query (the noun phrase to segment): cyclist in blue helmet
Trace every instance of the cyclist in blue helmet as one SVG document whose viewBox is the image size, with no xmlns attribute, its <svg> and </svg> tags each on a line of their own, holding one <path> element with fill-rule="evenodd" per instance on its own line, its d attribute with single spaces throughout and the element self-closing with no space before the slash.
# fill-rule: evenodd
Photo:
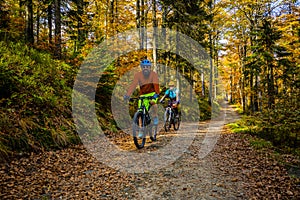
<svg viewBox="0 0 300 200">
<path fill-rule="evenodd" d="M 145 59 L 140 62 L 141 71 L 135 74 L 134 77 L 133 81 L 129 87 L 128 91 L 127 92 L 124 96 L 124 100 L 129 98 L 130 96 L 136 88 L 138 85 L 140 89 L 139 94 L 141 96 L 153 96 L 154 99 L 149 102 L 152 106 L 153 114 L 154 118 L 153 121 L 154 125 L 158 125 L 158 108 L 157 103 L 160 92 L 158 74 L 151 69 L 152 64 L 151 63 L 148 59 Z"/>
</svg>

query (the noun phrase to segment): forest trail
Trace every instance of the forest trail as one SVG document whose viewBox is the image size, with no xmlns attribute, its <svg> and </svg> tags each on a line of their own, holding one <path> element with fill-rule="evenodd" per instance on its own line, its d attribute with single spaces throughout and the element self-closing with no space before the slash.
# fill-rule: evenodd
<svg viewBox="0 0 300 200">
<path fill-rule="evenodd" d="M 224 127 L 216 131 L 221 131 L 216 144 L 212 150 L 207 156 L 199 156 L 205 140 L 205 136 L 209 130 L 211 121 L 201 122 L 192 143 L 188 148 L 176 161 L 164 168 L 143 173 L 130 173 L 118 171 L 103 164 L 90 155 L 83 146 L 56 151 L 46 152 L 39 154 L 33 154 L 25 158 L 16 159 L 9 163 L 2 163 L 0 170 L 1 182 L 0 199 L 209 199 L 300 199 L 299 180 L 289 176 L 287 170 L 271 156 L 270 152 L 261 153 L 251 147 L 247 138 L 240 134 L 232 134 Z M 240 118 L 234 107 L 228 105 L 222 111 L 225 115 L 220 119 L 224 125 Z M 166 141 L 167 135 L 160 135 L 156 143 L 148 143 L 142 151 L 150 151 L 154 148 L 160 148 Z M 132 142 L 127 141 L 128 149 L 132 147 Z M 179 131 L 176 136 L 181 136 Z"/>
</svg>

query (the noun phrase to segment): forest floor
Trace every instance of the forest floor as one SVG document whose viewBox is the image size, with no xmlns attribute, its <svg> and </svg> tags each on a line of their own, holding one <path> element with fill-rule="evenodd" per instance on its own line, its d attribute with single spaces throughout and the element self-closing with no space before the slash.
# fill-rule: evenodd
<svg viewBox="0 0 300 200">
<path fill-rule="evenodd" d="M 253 137 L 243 134 L 231 133 L 226 126 L 222 126 L 217 143 L 209 154 L 203 158 L 199 157 L 199 152 L 203 146 L 204 139 L 209 127 L 210 121 L 200 122 L 192 143 L 181 156 L 168 166 L 157 170 L 140 173 L 131 173 L 117 170 L 102 163 L 90 154 L 83 145 L 56 151 L 49 151 L 38 154 L 33 153 L 28 156 L 12 160 L 7 163 L 1 163 L 0 168 L 0 199 L 208 199 L 300 199 L 300 181 L 298 167 L 299 159 L 291 155 L 282 155 L 275 152 L 271 149 L 257 149 L 250 145 Z M 147 143 L 145 149 L 135 151 L 131 137 L 127 137 L 117 140 L 123 149 L 134 151 L 149 152 L 161 148 L 170 141 L 167 136 L 175 133 L 170 132 L 158 135 L 158 141 L 151 143 Z M 226 111 L 225 124 L 233 122 L 239 118 L 234 106 L 228 106 L 222 110 Z M 180 137 L 180 131 L 172 137 Z"/>
</svg>

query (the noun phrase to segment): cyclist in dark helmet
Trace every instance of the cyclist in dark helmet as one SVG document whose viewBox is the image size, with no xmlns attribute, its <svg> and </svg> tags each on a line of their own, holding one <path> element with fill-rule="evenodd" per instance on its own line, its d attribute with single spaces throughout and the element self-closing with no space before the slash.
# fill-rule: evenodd
<svg viewBox="0 0 300 200">
<path fill-rule="evenodd" d="M 154 125 L 158 125 L 158 110 L 157 103 L 160 92 L 159 85 L 159 81 L 157 73 L 152 70 L 151 67 L 152 66 L 151 62 L 147 59 L 140 61 L 140 63 L 141 71 L 135 74 L 132 82 L 127 92 L 124 96 L 124 100 L 129 99 L 130 96 L 136 88 L 138 85 L 140 89 L 139 94 L 141 96 L 145 96 L 147 97 L 152 96 L 153 98 L 150 102 L 146 102 L 145 101 L 146 105 L 150 103 L 152 105 L 153 115 L 153 123 Z M 140 103 L 139 101 L 139 105 L 140 107 Z"/>
</svg>

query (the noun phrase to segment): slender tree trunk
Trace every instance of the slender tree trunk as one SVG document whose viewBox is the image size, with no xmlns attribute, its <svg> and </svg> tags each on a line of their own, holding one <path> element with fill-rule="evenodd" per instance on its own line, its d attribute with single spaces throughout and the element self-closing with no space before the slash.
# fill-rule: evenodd
<svg viewBox="0 0 300 200">
<path fill-rule="evenodd" d="M 114 16 L 115 24 L 119 23 L 118 22 L 118 15 L 119 17 L 118 8 L 118 0 L 115 0 L 115 12 Z M 119 30 L 117 26 L 115 28 L 116 33 L 119 33 Z"/>
<path fill-rule="evenodd" d="M 55 56 L 59 59 L 61 59 L 61 13 L 60 9 L 61 5 L 61 0 L 55 0 L 55 48 L 56 46 Z"/>
<path fill-rule="evenodd" d="M 215 92 L 215 99 L 217 99 L 218 91 L 218 76 L 219 78 L 218 70 L 219 66 L 218 65 L 219 60 L 218 59 L 218 54 L 216 49 L 215 54 L 215 64 L 216 62 L 215 66 L 214 71 L 215 69 L 214 77 L 215 81 L 214 79 L 215 86 L 214 84 Z"/>
<path fill-rule="evenodd" d="M 26 13 L 27 18 L 26 21 L 26 38 L 25 36 L 26 41 L 30 44 L 33 44 L 34 42 L 33 25 L 33 4 L 32 0 L 27 0 L 26 5 L 27 8 Z"/>
<path fill-rule="evenodd" d="M 136 0 L 136 25 L 139 31 L 140 48 L 141 49 L 143 49 L 143 44 L 142 40 L 143 40 L 142 32 L 141 28 L 142 24 L 141 20 L 142 22 L 141 11 L 141 0 Z"/>
<path fill-rule="evenodd" d="M 212 34 L 212 30 L 210 30 L 209 35 L 209 44 L 210 60 L 210 70 L 209 87 L 209 97 L 208 101 L 210 105 L 212 105 L 213 99 L 213 73 L 214 69 L 213 62 L 213 43 Z M 210 14 L 211 13 L 212 13 L 213 8 L 214 0 L 213 0 L 209 1 Z M 210 21 L 211 24 L 213 24 L 212 18 Z"/>
<path fill-rule="evenodd" d="M 37 10 L 37 14 L 36 25 L 36 42 L 39 43 L 39 39 L 40 25 L 40 10 L 38 6 Z"/>
<path fill-rule="evenodd" d="M 210 71 L 209 86 L 209 97 L 208 101 L 210 105 L 212 105 L 213 97 L 213 65 L 212 56 L 213 52 L 212 41 L 212 36 L 210 32 L 209 36 L 210 48 L 209 46 L 210 50 Z"/>
<path fill-rule="evenodd" d="M 157 59 L 157 27 L 156 10 L 156 0 L 152 0 L 152 15 L 153 31 L 153 59 L 154 71 L 158 72 Z"/>
<path fill-rule="evenodd" d="M 245 38 L 245 32 L 243 29 L 243 42 L 241 50 L 241 59 L 240 57 L 241 63 L 241 100 L 243 112 L 246 112 L 246 103 L 245 86 L 245 77 L 244 73 L 245 69 L 245 61 L 247 54 L 247 42 Z"/>
<path fill-rule="evenodd" d="M 52 30 L 53 32 L 52 27 L 52 14 L 53 16 L 52 8 L 52 4 L 51 2 L 48 6 L 47 10 L 48 14 L 47 12 L 48 16 L 48 30 L 49 28 L 48 38 L 50 46 L 52 46 Z"/>
<path fill-rule="evenodd" d="M 273 65 L 271 64 L 269 64 L 268 69 L 269 69 L 268 76 L 268 98 L 269 96 L 268 101 L 268 106 L 270 109 L 273 108 L 273 107 L 275 103 L 275 96 L 274 98 L 275 94 L 274 81 L 273 69 Z"/>
<path fill-rule="evenodd" d="M 77 31 L 78 36 L 77 41 L 78 41 L 77 44 L 76 52 L 80 50 L 83 47 L 85 39 L 85 35 L 83 27 L 83 22 L 81 17 L 83 16 L 84 11 L 82 10 L 84 10 L 83 6 L 84 8 L 83 2 L 84 4 L 83 0 L 77 0 Z"/>
<path fill-rule="evenodd" d="M 142 49 L 147 49 L 146 42 L 147 41 L 146 34 L 146 22 L 145 7 L 145 0 L 140 0 L 141 6 L 140 4 L 141 10 L 141 45 Z"/>
<path fill-rule="evenodd" d="M 165 5 L 163 5 L 162 8 L 162 28 L 163 34 L 162 32 L 164 44 L 164 49 L 167 49 L 167 42 L 166 29 L 165 29 L 167 25 L 166 19 L 167 13 L 167 9 Z M 167 53 L 164 53 L 164 58 L 166 61 L 164 65 L 163 66 L 163 76 L 164 74 L 163 79 L 164 83 L 166 83 L 167 79 L 166 81 L 166 77 L 167 73 L 166 75 L 167 59 Z"/>
<path fill-rule="evenodd" d="M 258 97 L 259 99 L 258 95 L 259 97 L 259 91 L 258 74 L 256 73 L 255 77 L 255 81 L 254 96 L 254 112 L 258 112 L 259 108 L 258 101 L 259 101 Z"/>
<path fill-rule="evenodd" d="M 190 102 L 194 101 L 193 100 L 193 96 L 194 86 L 194 77 L 192 69 L 190 69 L 190 82 L 191 80 L 190 85 Z"/>
<path fill-rule="evenodd" d="M 114 10 L 114 0 L 110 0 L 110 7 L 109 12 L 110 22 L 111 32 L 112 30 L 112 35 L 114 35 L 114 31 L 115 29 L 114 25 L 115 21 L 114 12 L 115 8 Z"/>
<path fill-rule="evenodd" d="M 141 20 L 140 11 L 141 13 L 140 8 L 140 0 L 136 0 L 136 27 L 139 28 L 141 27 Z"/>
<path fill-rule="evenodd" d="M 201 73 L 201 79 L 202 93 L 202 97 L 205 97 L 205 83 L 204 70 L 204 66 L 202 66 Z"/>
<path fill-rule="evenodd" d="M 250 76 L 249 84 L 250 90 L 250 104 L 251 112 L 254 113 L 254 96 L 253 92 L 254 94 L 253 81 L 253 73 L 251 69 Z"/>
<path fill-rule="evenodd" d="M 233 101 L 233 73 L 231 68 L 230 81 L 230 102 L 232 105 Z"/>
<path fill-rule="evenodd" d="M 254 86 L 254 75 L 255 69 L 251 69 L 250 72 L 250 78 L 249 82 L 250 92 L 250 109 L 251 113 L 253 113 L 257 110 L 255 108 L 256 96 L 257 98 L 256 92 L 257 92 Z M 250 32 L 253 32 L 255 29 L 257 25 L 257 19 L 255 15 L 255 19 L 251 21 L 250 28 Z M 251 36 L 250 39 L 250 44 L 252 48 L 254 46 L 255 36 Z M 254 54 L 254 50 L 252 50 L 252 54 Z"/>
</svg>

